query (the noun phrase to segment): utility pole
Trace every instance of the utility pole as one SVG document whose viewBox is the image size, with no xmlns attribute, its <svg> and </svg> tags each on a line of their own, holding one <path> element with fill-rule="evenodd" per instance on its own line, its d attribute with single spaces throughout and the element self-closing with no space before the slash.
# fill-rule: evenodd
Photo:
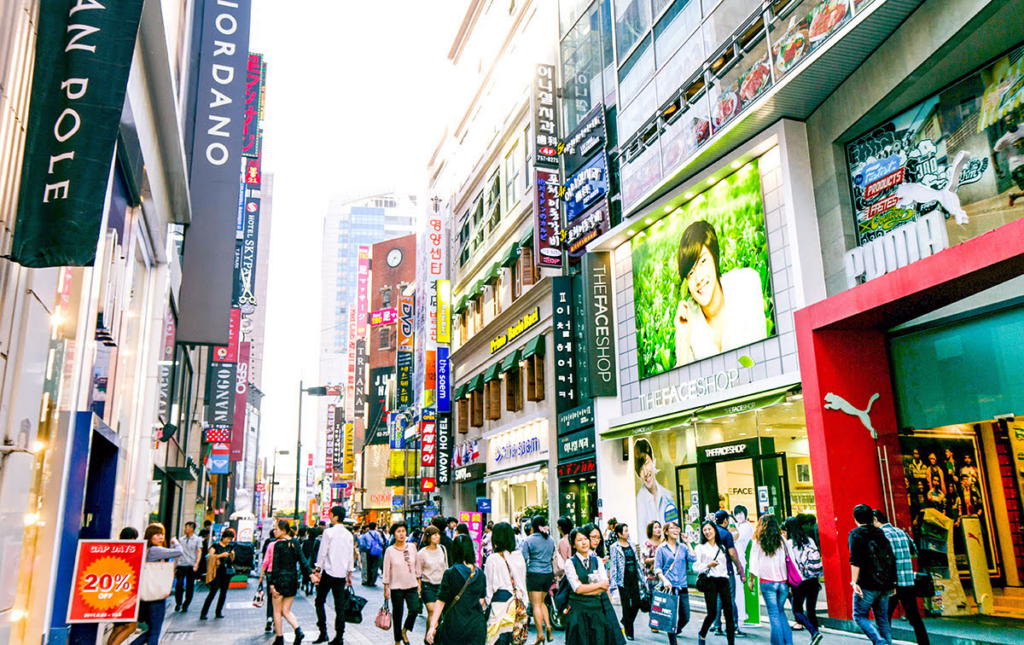
<svg viewBox="0 0 1024 645">
<path fill-rule="evenodd" d="M 303 386 L 303 382 L 300 378 L 300 384 L 298 398 L 298 416 L 297 433 L 296 456 L 295 500 L 294 517 L 296 524 L 296 530 L 298 529 L 299 517 L 300 476 L 301 468 L 301 434 L 302 412 L 302 403 L 304 390 Z"/>
</svg>

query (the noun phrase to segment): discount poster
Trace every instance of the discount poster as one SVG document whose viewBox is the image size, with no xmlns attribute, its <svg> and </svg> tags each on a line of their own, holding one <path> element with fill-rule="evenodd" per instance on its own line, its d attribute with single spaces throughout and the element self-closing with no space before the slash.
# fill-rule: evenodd
<svg viewBox="0 0 1024 645">
<path fill-rule="evenodd" d="M 145 541 L 99 540 L 79 540 L 67 623 L 132 622 L 137 619 L 138 607 L 139 582 L 145 553 Z"/>
</svg>

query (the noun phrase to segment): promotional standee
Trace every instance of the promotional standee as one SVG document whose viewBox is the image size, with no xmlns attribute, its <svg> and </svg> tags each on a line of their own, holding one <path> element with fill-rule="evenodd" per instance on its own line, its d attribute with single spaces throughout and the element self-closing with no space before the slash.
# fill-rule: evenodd
<svg viewBox="0 0 1024 645">
<path fill-rule="evenodd" d="M 145 541 L 99 540 L 79 540 L 78 545 L 67 623 L 132 622 L 138 618 L 139 583 L 145 552 Z"/>
</svg>

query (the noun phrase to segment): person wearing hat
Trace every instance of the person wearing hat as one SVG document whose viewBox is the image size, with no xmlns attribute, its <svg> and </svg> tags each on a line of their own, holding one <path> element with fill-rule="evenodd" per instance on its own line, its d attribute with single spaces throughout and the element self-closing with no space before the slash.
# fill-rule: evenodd
<svg viewBox="0 0 1024 645">
<path fill-rule="evenodd" d="M 719 538 L 727 553 L 727 566 L 730 596 L 733 600 L 733 616 L 738 616 L 738 608 L 736 604 L 736 582 L 737 576 L 743 583 L 745 571 L 736 549 L 734 537 L 728 529 L 730 514 L 725 510 L 720 510 L 715 513 L 714 519 L 719 534 Z M 716 617 L 714 628 L 717 635 L 722 633 L 720 617 Z M 736 636 L 743 636 L 746 634 L 740 630 L 737 623 Z"/>
</svg>

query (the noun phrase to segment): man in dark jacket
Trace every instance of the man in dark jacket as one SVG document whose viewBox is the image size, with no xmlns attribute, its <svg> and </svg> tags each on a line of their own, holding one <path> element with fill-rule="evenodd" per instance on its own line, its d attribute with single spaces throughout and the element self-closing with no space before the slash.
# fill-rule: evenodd
<svg viewBox="0 0 1024 645">
<path fill-rule="evenodd" d="M 855 621 L 874 645 L 892 645 L 891 626 L 889 620 L 889 597 L 895 593 L 896 581 L 896 559 L 888 539 L 882 530 L 874 525 L 874 517 L 872 507 L 860 503 L 853 511 L 854 518 L 858 526 L 849 533 L 849 545 Z M 875 624 L 870 621 L 870 612 L 874 612 Z"/>
</svg>

